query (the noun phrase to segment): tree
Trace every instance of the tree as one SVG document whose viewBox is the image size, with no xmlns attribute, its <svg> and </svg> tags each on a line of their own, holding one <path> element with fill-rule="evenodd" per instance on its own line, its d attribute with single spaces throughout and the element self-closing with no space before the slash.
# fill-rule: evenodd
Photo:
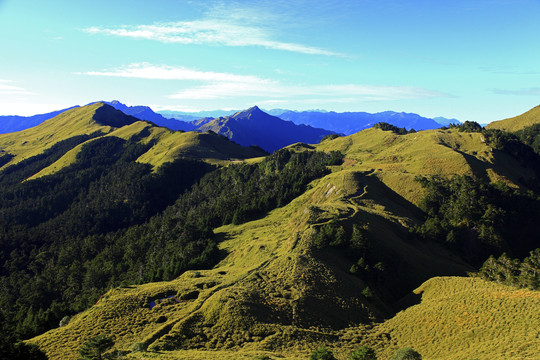
<svg viewBox="0 0 540 360">
<path fill-rule="evenodd" d="M 416 351 L 411 348 L 403 348 L 396 350 L 396 351 L 391 359 L 392 360 L 422 360 L 422 356 Z"/>
<path fill-rule="evenodd" d="M 309 360 L 336 360 L 336 359 L 333 354 L 332 351 L 328 350 L 324 344 L 323 346 L 316 350 L 314 350 L 310 356 Z"/>
<path fill-rule="evenodd" d="M 47 360 L 48 358 L 45 353 L 40 350 L 36 345 L 32 344 L 28 344 L 21 342 L 15 344 L 11 343 L 8 338 L 3 337 L 0 341 L 0 359 L 21 360 Z"/>
<path fill-rule="evenodd" d="M 372 348 L 369 347 L 364 345 L 361 348 L 354 351 L 350 354 L 349 360 L 377 360 L 377 358 L 375 352 Z"/>
<path fill-rule="evenodd" d="M 103 353 L 109 349 L 115 344 L 113 338 L 104 335 L 100 335 L 86 341 L 83 345 L 79 350 L 79 360 L 103 360 Z"/>
</svg>

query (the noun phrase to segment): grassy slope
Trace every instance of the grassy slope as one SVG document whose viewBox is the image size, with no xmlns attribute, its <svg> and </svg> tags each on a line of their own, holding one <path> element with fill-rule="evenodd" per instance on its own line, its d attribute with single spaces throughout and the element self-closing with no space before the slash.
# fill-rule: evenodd
<svg viewBox="0 0 540 360">
<path fill-rule="evenodd" d="M 32 339 L 53 358 L 76 358 L 75 350 L 87 339 L 98 334 L 115 335 L 117 349 L 129 350 L 134 343 L 143 343 L 151 352 L 144 355 L 159 358 L 198 358 L 202 359 L 251 357 L 269 352 L 287 358 L 307 358 L 310 350 L 322 343 L 332 343 L 341 359 L 345 359 L 348 351 L 364 342 L 374 346 L 386 357 L 391 348 L 403 345 L 416 346 L 414 333 L 401 330 L 403 313 L 372 331 L 361 324 L 383 319 L 386 308 L 368 301 L 360 294 L 365 285 L 361 279 L 347 273 L 351 263 L 334 250 L 318 251 L 313 248 L 310 235 L 314 227 L 336 216 L 346 222 L 368 221 L 377 250 L 401 259 L 401 268 L 389 283 L 396 292 L 414 289 L 431 276 L 464 273 L 470 268 L 436 245 L 406 241 L 407 226 L 419 220 L 418 210 L 409 201 L 419 201 L 421 191 L 413 180 L 415 174 L 438 174 L 447 176 L 458 173 L 479 174 L 514 181 L 511 170 L 523 171 L 504 154 L 491 152 L 480 140 L 479 135 L 435 130 L 400 136 L 371 128 L 354 135 L 323 142 L 318 149 L 343 151 L 348 157 L 344 166 L 333 168 L 333 173 L 312 183 L 312 188 L 285 207 L 273 211 L 262 219 L 237 226 L 228 225 L 215 231 L 223 240 L 220 246 L 226 256 L 214 269 L 196 272 L 190 270 L 174 281 L 111 290 L 97 305 L 73 318 L 69 324 Z M 494 320 L 483 323 L 486 333 L 493 337 L 508 311 L 503 301 L 501 310 L 491 312 Z M 426 295 L 438 292 L 425 290 L 425 302 L 408 310 L 437 303 L 440 308 L 453 305 L 451 295 L 432 301 Z M 418 332 L 418 348 L 429 359 L 440 356 L 433 344 L 429 347 Z M 174 294 L 181 301 L 168 300 L 152 310 L 146 306 L 150 301 Z M 445 335 L 448 342 L 463 342 L 463 335 L 457 326 Z M 517 308 L 534 306 L 534 297 L 517 298 L 521 300 Z M 407 321 L 422 324 L 422 310 L 411 314 Z M 451 282 L 449 289 L 462 289 L 469 278 Z M 381 333 L 392 332 L 391 342 Z M 157 322 L 161 315 L 166 317 L 165 322 Z M 517 344 L 511 351 L 522 352 Z M 475 354 L 476 344 L 467 354 Z M 137 359 L 142 354 L 136 353 L 130 356 Z M 423 331 L 420 324 L 414 331 Z M 391 299 L 393 294 L 381 294 Z M 521 323 L 510 323 L 518 328 Z M 479 344 L 479 350 L 488 346 Z M 450 316 L 443 311 L 440 316 Z"/>
<path fill-rule="evenodd" d="M 479 133 L 461 133 L 456 130 L 430 130 L 404 135 L 397 135 L 387 131 L 371 128 L 352 135 L 322 142 L 316 149 L 325 151 L 336 150 L 342 151 L 351 162 L 356 163 L 360 169 L 373 170 L 375 175 L 391 189 L 412 203 L 417 203 L 422 197 L 422 191 L 418 183 L 414 181 L 416 175 L 432 175 L 451 176 L 457 174 L 466 174 L 489 178 L 493 181 L 503 181 L 517 186 L 519 176 L 534 176 L 534 174 L 521 166 L 511 157 L 504 153 L 494 150 L 484 144 Z"/>
<path fill-rule="evenodd" d="M 388 357 L 396 348 L 412 346 L 423 355 L 424 359 L 439 359 L 452 360 L 477 358 L 482 359 L 538 359 L 540 355 L 540 292 L 523 289 L 518 289 L 475 278 L 444 277 L 431 279 L 413 292 L 422 296 L 422 302 L 399 313 L 393 318 L 377 327 L 377 332 L 390 334 L 393 343 L 383 352 Z"/>
<path fill-rule="evenodd" d="M 492 122 L 485 127 L 491 129 L 498 129 L 513 132 L 517 131 L 540 122 L 540 105 L 518 116 L 502 120 Z"/>
<path fill-rule="evenodd" d="M 87 106 L 73 109 L 66 111 L 55 117 L 46 121 L 35 127 L 18 132 L 0 135 L 0 149 L 16 156 L 6 166 L 19 162 L 32 156 L 38 155 L 58 142 L 77 135 L 90 134 L 99 131 L 105 134 L 113 130 L 113 127 L 100 124 L 93 120 L 96 112 L 103 104 L 97 103 Z"/>
<path fill-rule="evenodd" d="M 244 148 L 219 135 L 191 132 L 176 132 L 129 117 L 101 103 L 86 106 L 69 110 L 33 128 L 15 133 L 0 135 L 0 149 L 15 156 L 5 167 L 35 155 L 39 154 L 56 143 L 76 135 L 89 134 L 99 131 L 105 136 L 115 136 L 126 140 L 136 137 L 143 143 L 153 142 L 153 147 L 136 161 L 153 165 L 155 169 L 167 162 L 172 161 L 180 157 L 200 159 L 213 163 L 225 164 L 231 161 L 263 155 L 259 151 L 249 148 Z M 36 178 L 52 174 L 75 162 L 77 155 L 85 143 L 75 147 L 55 162 L 30 178 Z M 104 125 L 102 118 L 112 118 L 111 124 L 116 126 Z M 119 126 L 125 123 L 129 125 Z M 92 142 L 95 138 L 87 141 Z"/>
</svg>

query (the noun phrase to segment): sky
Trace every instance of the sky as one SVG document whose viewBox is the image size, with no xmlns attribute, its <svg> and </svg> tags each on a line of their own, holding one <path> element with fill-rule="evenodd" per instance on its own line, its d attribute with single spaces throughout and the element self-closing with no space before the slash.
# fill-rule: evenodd
<svg viewBox="0 0 540 360">
<path fill-rule="evenodd" d="M 380 112 L 390 110 L 416 113 L 428 117 L 441 116 L 484 123 L 518 115 L 540 104 L 540 0 L 463 0 L 443 1 L 421 0 L 364 0 L 346 1 L 324 0 L 219 1 L 141 0 L 88 1 L 58 0 L 0 0 L 0 115 L 31 115 L 102 100 L 118 100 L 129 105 L 147 105 L 156 110 L 196 111 L 222 109 L 243 109 L 256 105 L 265 109 L 279 108 L 297 110 L 322 109 L 339 112 L 350 111 Z"/>
</svg>

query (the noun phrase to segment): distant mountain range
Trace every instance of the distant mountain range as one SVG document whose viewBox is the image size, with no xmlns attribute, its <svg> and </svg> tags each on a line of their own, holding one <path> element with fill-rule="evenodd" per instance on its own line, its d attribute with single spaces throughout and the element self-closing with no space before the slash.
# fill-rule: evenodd
<svg viewBox="0 0 540 360">
<path fill-rule="evenodd" d="M 74 359 L 100 334 L 106 334 L 115 345 L 108 354 L 156 355 L 155 359 L 176 358 L 198 354 L 200 359 L 254 357 L 261 354 L 284 358 L 308 358 L 297 354 L 327 343 L 345 360 L 347 352 L 367 342 L 381 359 L 390 359 L 397 347 L 412 346 L 427 359 L 538 359 L 536 328 L 540 314 L 537 276 L 540 199 L 538 191 L 538 156 L 529 156 L 516 138 L 493 130 L 469 131 L 469 126 L 404 133 L 390 126 L 373 127 L 349 136 L 330 136 L 313 146 L 297 145 L 268 154 L 256 146 L 244 147 L 237 143 L 254 143 L 267 148 L 296 141 L 314 142 L 329 131 L 285 121 L 255 107 L 223 117 L 201 119 L 192 123 L 199 131 L 171 131 L 100 102 L 68 110 L 32 128 L 0 136 L 0 281 L 4 290 L 0 300 L 2 322 L 0 351 L 5 359 L 26 358 L 14 344 L 6 353 L 6 342 L 27 339 L 53 359 Z M 526 130 L 540 121 L 539 108 L 495 125 Z M 124 111 L 157 118 L 146 107 L 125 107 Z M 508 186 L 495 183 L 503 178 Z M 511 259 L 502 252 L 525 260 Z M 464 277 L 480 269 L 475 277 Z"/>
<path fill-rule="evenodd" d="M 349 135 L 370 127 L 379 122 L 386 122 L 399 127 L 404 127 L 408 129 L 423 130 L 434 129 L 451 124 L 460 124 L 460 120 L 441 117 L 437 117 L 432 119 L 423 117 L 417 114 L 411 113 L 397 112 L 389 111 L 377 113 L 357 112 L 343 112 L 341 113 L 319 109 L 306 111 L 297 111 L 285 109 L 272 109 L 268 110 L 262 110 L 266 113 L 294 123 L 298 125 L 303 124 L 332 131 L 340 134 Z M 239 111 L 216 110 L 192 113 L 169 111 L 158 111 L 162 115 L 184 121 L 191 121 L 209 117 L 214 118 L 231 115 Z"/>
<path fill-rule="evenodd" d="M 342 113 L 330 112 L 307 111 L 303 112 L 288 111 L 279 115 L 282 119 L 291 121 L 296 124 L 305 124 L 317 127 L 323 127 L 334 132 L 349 135 L 371 127 L 377 123 L 384 122 L 400 127 L 408 129 L 422 130 L 435 129 L 442 126 L 432 119 L 425 118 L 419 115 L 411 113 L 400 113 L 389 111 L 374 114 L 363 112 L 346 112 Z"/>
<path fill-rule="evenodd" d="M 146 106 L 128 106 L 122 103 L 117 100 L 113 100 L 115 101 L 105 103 L 110 105 L 128 115 L 133 116 L 141 120 L 149 121 L 159 126 L 165 127 L 171 130 L 177 130 L 190 131 L 195 130 L 195 126 L 187 122 L 179 120 L 166 118 L 162 115 L 153 111 L 150 107 Z"/>
<path fill-rule="evenodd" d="M 234 115 L 216 118 L 215 119 L 207 118 L 193 122 L 201 132 L 210 130 L 223 135 L 243 146 L 257 145 L 267 151 L 274 151 L 291 144 L 299 142 L 310 143 L 318 143 L 323 137 L 335 133 L 331 131 L 302 124 L 296 124 L 268 114 L 255 106 L 244 111 L 236 113 Z"/>
<path fill-rule="evenodd" d="M 461 121 L 458 120 L 454 118 L 448 119 L 450 118 L 440 117 L 436 117 L 432 119 L 441 125 L 446 126 L 452 124 L 461 124 Z"/>
<path fill-rule="evenodd" d="M 167 110 L 163 110 L 156 112 L 168 118 L 179 120 L 187 122 L 197 120 L 204 118 L 216 118 L 222 116 L 227 116 L 232 115 L 243 110 L 240 109 L 236 110 L 214 110 L 208 111 L 190 112 L 186 112 Z"/>
<path fill-rule="evenodd" d="M 128 106 L 115 100 L 106 103 L 128 115 L 138 118 L 172 130 L 193 131 L 206 131 L 210 130 L 225 136 L 241 145 L 257 145 L 268 151 L 273 151 L 296 142 L 317 143 L 322 137 L 334 133 L 345 135 L 349 135 L 368 128 L 379 122 L 386 122 L 399 127 L 418 130 L 435 129 L 453 123 L 459 123 L 459 120 L 440 117 L 432 119 L 423 117 L 418 114 L 388 111 L 373 114 L 364 112 L 346 112 L 342 113 L 330 112 L 324 110 L 296 111 L 284 109 L 275 109 L 263 111 L 256 106 L 245 111 L 221 110 L 194 112 L 163 111 L 155 112 L 148 106 Z M 27 117 L 19 116 L 0 116 L 0 133 L 8 133 L 22 130 L 33 127 L 67 110 L 63 109 L 54 112 Z"/>
<path fill-rule="evenodd" d="M 70 109 L 74 108 L 79 106 L 76 106 L 66 109 L 59 110 L 52 112 L 44 114 L 40 114 L 26 117 L 24 116 L 13 115 L 5 116 L 0 116 L 0 134 L 20 131 L 29 128 L 34 127 L 40 124 L 44 121 L 54 117 L 63 112 Z"/>
</svg>

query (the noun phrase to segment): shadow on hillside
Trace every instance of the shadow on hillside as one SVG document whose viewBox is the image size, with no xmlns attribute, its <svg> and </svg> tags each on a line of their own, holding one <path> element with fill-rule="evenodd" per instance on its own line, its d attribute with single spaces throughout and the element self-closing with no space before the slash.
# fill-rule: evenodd
<svg viewBox="0 0 540 360">
<path fill-rule="evenodd" d="M 393 308 L 395 312 L 396 313 L 400 311 L 404 310 L 412 306 L 420 304 L 422 299 L 422 294 L 418 294 L 411 292 L 405 296 L 398 301 L 393 304 Z"/>
<path fill-rule="evenodd" d="M 219 244 L 227 240 L 229 240 L 233 237 L 225 233 L 219 233 L 215 235 L 215 240 L 217 244 Z M 218 250 L 215 263 L 217 264 L 225 259 L 229 254 L 229 252 L 223 249 L 218 249 Z"/>
<path fill-rule="evenodd" d="M 478 158 L 474 156 L 458 150 L 456 149 L 452 149 L 455 151 L 464 157 L 464 158 L 469 165 L 475 177 L 480 179 L 489 181 L 489 177 L 488 174 L 487 169 L 492 167 L 492 165 L 483 161 L 479 160 Z"/>
<path fill-rule="evenodd" d="M 365 197 L 367 199 L 372 199 L 378 202 L 385 207 L 385 211 L 390 212 L 398 216 L 404 216 L 419 221 L 424 218 L 424 213 L 415 205 L 390 188 L 376 176 L 372 175 L 364 176 L 364 180 L 367 187 L 367 193 Z"/>
</svg>

